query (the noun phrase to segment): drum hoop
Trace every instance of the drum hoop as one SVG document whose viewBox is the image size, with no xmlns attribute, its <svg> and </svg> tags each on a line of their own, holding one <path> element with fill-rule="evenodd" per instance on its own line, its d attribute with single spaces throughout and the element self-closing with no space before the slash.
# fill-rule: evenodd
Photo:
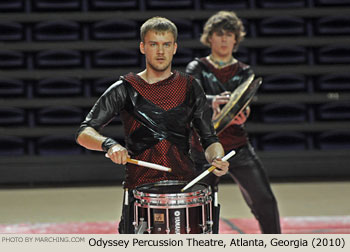
<svg viewBox="0 0 350 252">
<path fill-rule="evenodd" d="M 164 181 L 158 181 L 160 182 L 146 184 L 139 187 L 137 187 L 133 190 L 134 196 L 135 198 L 144 197 L 165 198 L 169 197 L 176 198 L 185 198 L 192 197 L 207 196 L 211 195 L 211 191 L 209 186 L 203 183 L 198 183 L 205 186 L 205 188 L 201 190 L 198 190 L 194 192 L 189 192 L 169 193 L 149 193 L 141 191 L 140 188 L 149 185 L 154 185 L 152 186 L 161 185 L 182 185 L 187 182 L 185 181 L 170 180 L 166 180 Z"/>
<path fill-rule="evenodd" d="M 213 201 L 211 200 L 203 204 L 204 203 L 197 203 L 186 205 L 153 205 L 149 203 L 144 204 L 137 202 L 134 203 L 135 205 L 136 206 L 144 208 L 157 209 L 179 209 L 190 208 L 197 207 L 209 204 Z"/>
<path fill-rule="evenodd" d="M 197 198 L 203 196 L 207 196 L 211 195 L 211 191 L 209 190 L 204 190 L 200 192 L 196 192 L 178 193 L 161 194 L 151 193 L 147 193 L 140 191 L 134 191 L 134 197 L 136 198 L 140 197 L 145 198 L 145 197 L 154 198 L 170 198 L 174 199 L 191 198 Z"/>
<path fill-rule="evenodd" d="M 204 203 L 209 201 L 211 200 L 211 196 L 209 195 L 201 195 L 201 197 L 183 197 L 179 198 L 163 197 L 151 197 L 143 196 L 135 197 L 136 200 L 147 202 L 156 202 L 156 204 L 167 204 L 170 202 L 185 202 L 183 203 L 180 204 L 184 205 L 184 203 L 188 203 L 190 204 L 194 202 L 198 202 L 200 201 Z"/>
</svg>

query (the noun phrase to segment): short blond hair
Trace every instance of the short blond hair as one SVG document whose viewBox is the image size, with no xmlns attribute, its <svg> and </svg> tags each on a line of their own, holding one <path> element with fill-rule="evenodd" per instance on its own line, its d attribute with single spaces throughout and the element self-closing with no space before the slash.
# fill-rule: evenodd
<svg viewBox="0 0 350 252">
<path fill-rule="evenodd" d="M 157 31 L 169 31 L 173 34 L 175 43 L 177 41 L 178 33 L 178 31 L 176 25 L 171 21 L 166 18 L 157 16 L 158 17 L 153 17 L 149 19 L 141 26 L 140 31 L 140 37 L 142 42 L 144 42 L 145 35 L 146 35 L 148 31 L 152 30 Z"/>
<path fill-rule="evenodd" d="M 234 47 L 234 51 L 237 51 L 238 47 L 240 43 L 244 38 L 245 34 L 244 28 L 242 20 L 237 16 L 235 12 L 229 11 L 220 11 L 210 17 L 206 22 L 203 29 L 203 33 L 200 39 L 201 43 L 209 47 L 210 45 L 209 39 L 215 31 L 216 32 L 227 31 L 235 33 L 236 43 Z"/>
</svg>

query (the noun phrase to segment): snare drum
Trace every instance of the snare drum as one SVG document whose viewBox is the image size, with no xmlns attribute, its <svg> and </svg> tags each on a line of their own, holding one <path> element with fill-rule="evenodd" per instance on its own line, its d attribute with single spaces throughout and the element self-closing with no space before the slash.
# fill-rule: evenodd
<svg viewBox="0 0 350 252">
<path fill-rule="evenodd" d="M 162 181 L 143 185 L 136 188 L 133 192 L 135 198 L 134 209 L 134 220 L 133 224 L 135 228 L 135 233 L 141 234 L 145 233 L 154 234 L 191 234 L 212 233 L 212 229 L 213 223 L 212 218 L 212 200 L 210 187 L 205 184 L 199 183 L 182 193 L 181 190 L 187 183 L 183 181 L 170 180 L 168 181 Z"/>
</svg>

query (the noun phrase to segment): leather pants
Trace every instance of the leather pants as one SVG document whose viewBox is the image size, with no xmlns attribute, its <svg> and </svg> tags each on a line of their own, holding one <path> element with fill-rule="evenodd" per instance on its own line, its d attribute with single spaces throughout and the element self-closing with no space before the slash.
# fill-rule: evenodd
<svg viewBox="0 0 350 252">
<path fill-rule="evenodd" d="M 269 181 L 262 164 L 260 160 L 257 156 L 252 146 L 249 143 L 248 145 L 241 147 L 236 150 L 236 155 L 229 159 L 230 164 L 229 169 L 229 174 L 239 187 L 242 194 L 248 206 L 250 207 L 251 211 L 259 223 L 261 232 L 267 234 L 277 234 L 281 233 L 279 214 L 276 200 L 270 186 Z M 196 164 L 196 169 L 201 170 L 208 167 L 208 164 L 202 152 L 192 151 L 192 157 Z M 219 182 L 220 178 L 211 173 L 205 180 L 209 184 L 215 187 Z M 226 204 L 222 202 L 221 204 Z"/>
</svg>

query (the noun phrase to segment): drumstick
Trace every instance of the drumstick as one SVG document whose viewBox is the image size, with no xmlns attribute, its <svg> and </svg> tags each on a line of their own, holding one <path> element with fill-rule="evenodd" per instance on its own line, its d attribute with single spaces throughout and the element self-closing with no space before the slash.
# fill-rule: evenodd
<svg viewBox="0 0 350 252">
<path fill-rule="evenodd" d="M 129 163 L 131 163 L 142 166 L 155 169 L 168 172 L 171 172 L 172 169 L 161 165 L 156 164 L 143 161 L 132 159 L 128 158 L 127 161 Z"/>
<path fill-rule="evenodd" d="M 145 167 L 154 169 L 162 171 L 171 172 L 171 168 L 166 167 L 161 165 L 148 162 L 138 160 L 129 158 L 127 158 L 127 162 L 130 163 Z M 106 152 L 105 156 L 108 158 L 109 158 L 108 154 Z"/>
<path fill-rule="evenodd" d="M 184 191 L 192 186 L 203 178 L 211 172 L 217 168 L 214 166 L 212 166 L 203 172 L 189 183 L 183 188 L 182 187 L 181 192 L 185 192 Z M 221 159 L 224 161 L 226 161 L 232 157 L 236 152 L 233 150 L 230 152 Z"/>
</svg>

